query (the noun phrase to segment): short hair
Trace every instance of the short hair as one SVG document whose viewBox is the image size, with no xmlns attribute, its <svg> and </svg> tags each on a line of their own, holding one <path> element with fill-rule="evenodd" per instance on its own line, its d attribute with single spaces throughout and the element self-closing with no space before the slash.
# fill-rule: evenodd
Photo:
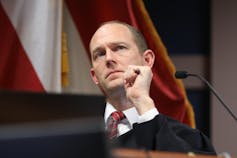
<svg viewBox="0 0 237 158">
<path fill-rule="evenodd" d="M 136 45 L 137 45 L 138 48 L 140 52 L 143 52 L 148 49 L 148 47 L 145 39 L 142 33 L 137 29 L 131 25 L 130 25 L 127 23 L 117 20 L 111 20 L 113 21 L 108 21 L 101 24 L 98 29 L 103 26 L 107 24 L 119 24 L 123 25 L 128 28 L 131 33 Z"/>
</svg>

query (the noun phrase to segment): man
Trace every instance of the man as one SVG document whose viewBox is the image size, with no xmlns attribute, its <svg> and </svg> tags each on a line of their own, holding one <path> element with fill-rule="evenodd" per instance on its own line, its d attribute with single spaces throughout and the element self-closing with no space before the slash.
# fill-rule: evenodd
<svg viewBox="0 0 237 158">
<path fill-rule="evenodd" d="M 90 72 L 94 83 L 98 85 L 104 94 L 107 100 L 105 111 L 105 121 L 109 120 L 111 113 L 118 111 L 122 111 L 122 114 L 116 114 L 117 118 L 125 116 L 125 119 L 120 120 L 116 130 L 116 137 L 118 138 L 112 140 L 120 147 L 133 148 L 151 150 L 157 150 L 183 152 L 191 152 L 207 154 L 216 154 L 212 146 L 206 137 L 200 132 L 159 113 L 152 99 L 149 94 L 152 77 L 152 73 L 151 69 L 153 65 L 155 58 L 154 52 L 148 48 L 143 36 L 140 32 L 128 24 L 118 21 L 111 21 L 103 24 L 99 27 L 92 37 L 89 46 L 91 54 L 92 67 Z"/>
</svg>

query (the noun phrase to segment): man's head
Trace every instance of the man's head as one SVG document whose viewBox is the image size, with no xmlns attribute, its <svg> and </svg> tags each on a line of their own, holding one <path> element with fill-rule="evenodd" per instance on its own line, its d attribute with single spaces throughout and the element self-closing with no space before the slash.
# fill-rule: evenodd
<svg viewBox="0 0 237 158">
<path fill-rule="evenodd" d="M 147 49 L 147 45 L 141 33 L 131 26 L 125 23 L 117 21 L 111 21 L 103 24 L 99 27 L 92 37 L 90 43 L 91 60 L 92 64 L 91 72 L 91 76 L 94 82 L 99 85 L 100 88 L 107 94 L 119 88 L 123 88 L 123 77 L 124 73 L 129 65 L 135 65 L 144 66 L 146 65 L 152 67 L 154 60 L 154 54 L 151 50 Z"/>
</svg>

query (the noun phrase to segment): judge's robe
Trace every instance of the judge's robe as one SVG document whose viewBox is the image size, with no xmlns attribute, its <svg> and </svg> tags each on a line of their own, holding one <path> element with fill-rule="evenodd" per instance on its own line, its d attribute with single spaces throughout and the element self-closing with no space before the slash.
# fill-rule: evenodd
<svg viewBox="0 0 237 158">
<path fill-rule="evenodd" d="M 204 134 L 197 129 L 193 129 L 188 126 L 181 123 L 162 114 L 159 114 L 153 119 L 147 122 L 142 123 L 137 125 L 137 123 L 133 125 L 133 129 L 126 133 L 112 140 L 112 144 L 116 147 L 123 148 L 129 148 L 147 150 L 167 151 L 172 152 L 192 152 L 200 154 L 211 154 L 215 155 L 216 154 L 215 150 L 212 145 Z"/>
</svg>

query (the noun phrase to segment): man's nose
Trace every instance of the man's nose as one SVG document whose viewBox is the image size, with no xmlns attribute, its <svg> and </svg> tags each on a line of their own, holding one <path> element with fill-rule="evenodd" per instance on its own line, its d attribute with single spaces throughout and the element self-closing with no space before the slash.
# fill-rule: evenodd
<svg viewBox="0 0 237 158">
<path fill-rule="evenodd" d="M 106 65 L 109 66 L 109 67 L 114 65 L 115 61 L 115 57 L 113 51 L 109 50 L 107 50 L 106 55 Z"/>
<path fill-rule="evenodd" d="M 106 49 L 106 61 L 114 61 L 115 59 L 114 52 L 112 50 L 108 49 L 107 51 Z"/>
</svg>

